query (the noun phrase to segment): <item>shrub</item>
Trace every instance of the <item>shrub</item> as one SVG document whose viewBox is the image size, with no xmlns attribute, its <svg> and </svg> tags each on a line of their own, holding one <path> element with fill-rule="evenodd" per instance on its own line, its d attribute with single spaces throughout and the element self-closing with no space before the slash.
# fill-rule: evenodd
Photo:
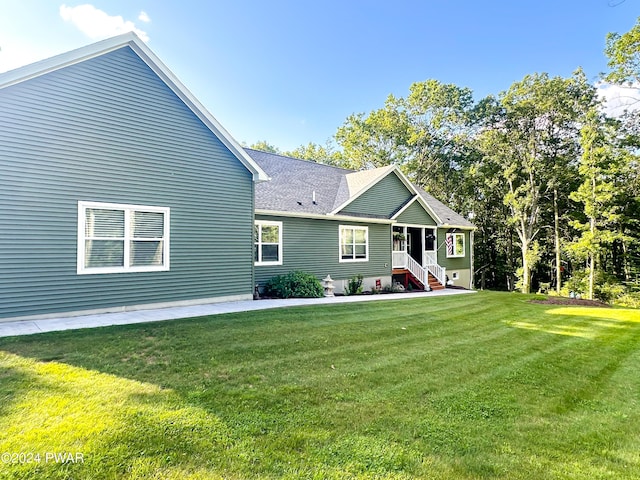
<svg viewBox="0 0 640 480">
<path fill-rule="evenodd" d="M 345 295 L 353 295 L 362 293 L 363 288 L 362 290 L 363 275 L 359 274 L 350 278 L 345 289 Z"/>
<path fill-rule="evenodd" d="M 596 271 L 594 282 L 594 298 L 603 302 L 620 304 L 617 299 L 624 297 L 626 302 L 630 304 L 634 303 L 633 295 L 629 296 L 630 292 L 629 288 L 624 286 L 616 277 L 601 271 Z M 562 292 L 562 296 L 568 296 L 570 291 L 581 294 L 584 299 L 588 289 L 588 271 L 585 269 L 575 270 L 572 277 L 565 282 Z"/>
<path fill-rule="evenodd" d="M 624 307 L 633 308 L 640 308 L 640 293 L 636 292 L 631 292 L 618 297 L 614 302 L 614 304 Z"/>
<path fill-rule="evenodd" d="M 596 279 L 603 283 L 597 283 L 594 287 L 594 296 L 603 302 L 610 303 L 619 297 L 623 296 L 626 292 L 626 288 L 614 277 L 606 276 L 608 277 Z"/>
<path fill-rule="evenodd" d="M 563 286 L 561 293 L 562 296 L 568 297 L 571 291 L 584 295 L 588 290 L 588 272 L 584 269 L 574 270 L 572 277 L 566 280 Z"/>
<path fill-rule="evenodd" d="M 266 296 L 278 298 L 318 298 L 324 296 L 324 289 L 321 283 L 314 275 L 300 271 L 294 271 L 283 275 L 279 275 L 272 278 L 265 284 L 264 293 Z"/>
</svg>

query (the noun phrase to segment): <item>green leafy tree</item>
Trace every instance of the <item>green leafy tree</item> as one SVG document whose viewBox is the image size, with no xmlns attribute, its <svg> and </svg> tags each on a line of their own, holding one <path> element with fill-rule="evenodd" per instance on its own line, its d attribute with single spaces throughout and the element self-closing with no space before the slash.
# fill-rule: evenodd
<svg viewBox="0 0 640 480">
<path fill-rule="evenodd" d="M 581 130 L 580 135 L 583 152 L 580 160 L 579 171 L 584 180 L 577 190 L 572 193 L 572 198 L 583 205 L 587 221 L 583 223 L 576 221 L 572 224 L 581 232 L 581 236 L 571 244 L 571 250 L 577 258 L 585 260 L 588 273 L 588 288 L 587 295 L 590 300 L 594 298 L 597 261 L 603 254 L 605 249 L 610 248 L 614 241 L 621 239 L 621 235 L 614 227 L 620 217 L 620 207 L 615 203 L 616 189 L 616 178 L 621 173 L 624 162 L 624 156 L 614 149 L 612 138 L 614 134 L 610 125 L 606 125 L 603 117 L 593 108 L 589 113 Z"/>
<path fill-rule="evenodd" d="M 306 145 L 301 146 L 292 151 L 286 152 L 286 155 L 296 158 L 313 161 L 314 162 L 332 165 L 344 165 L 343 156 L 341 152 L 337 150 L 333 144 L 329 141 L 327 141 L 324 146 L 311 142 Z"/>
<path fill-rule="evenodd" d="M 412 84 L 407 98 L 400 98 L 390 95 L 382 108 L 371 112 L 367 115 L 361 114 L 351 115 L 336 133 L 336 141 L 342 147 L 345 165 L 351 168 L 360 169 L 395 164 L 399 165 L 409 177 L 436 197 L 454 206 L 459 205 L 461 174 L 466 157 L 472 124 L 472 113 L 474 106 L 471 90 L 433 80 Z"/>
<path fill-rule="evenodd" d="M 546 212 L 554 212 L 552 229 L 555 240 L 557 280 L 560 284 L 560 197 L 569 195 L 563 188 L 566 179 L 570 174 L 571 162 L 577 152 L 577 141 L 578 121 L 582 113 L 595 102 L 595 91 L 588 84 L 582 72 L 578 70 L 571 78 L 551 77 L 546 74 L 527 75 L 522 81 L 514 83 L 509 90 L 500 95 L 498 114 L 492 116 L 478 138 L 484 161 L 494 164 L 493 170 L 498 171 L 504 181 L 503 201 L 509 210 L 509 221 L 517 235 L 521 253 L 521 266 L 519 270 L 519 286 L 523 292 L 530 293 L 533 268 L 541 258 L 540 243 L 536 243 L 542 231 Z"/>
<path fill-rule="evenodd" d="M 608 65 L 611 71 L 604 77 L 607 81 L 620 84 L 635 84 L 640 83 L 640 16 L 631 30 L 621 35 L 617 33 L 609 33 L 606 38 L 605 54 L 608 59 Z"/>
<path fill-rule="evenodd" d="M 275 154 L 282 154 L 281 150 L 277 147 L 271 144 L 270 144 L 265 140 L 261 140 L 249 146 L 249 148 L 256 150 L 262 151 Z"/>
</svg>

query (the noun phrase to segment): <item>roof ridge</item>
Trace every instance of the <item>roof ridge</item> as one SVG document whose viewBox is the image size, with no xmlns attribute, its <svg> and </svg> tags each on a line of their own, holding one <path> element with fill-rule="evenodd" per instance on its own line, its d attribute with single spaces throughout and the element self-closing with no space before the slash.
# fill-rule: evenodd
<svg viewBox="0 0 640 480">
<path fill-rule="evenodd" d="M 296 161 L 303 162 L 313 165 L 319 165 L 324 167 L 328 167 L 346 172 L 347 174 L 357 172 L 356 170 L 349 169 L 311 160 L 294 157 L 280 153 L 275 153 L 248 147 L 241 147 L 245 150 L 248 150 L 268 155 Z"/>
</svg>

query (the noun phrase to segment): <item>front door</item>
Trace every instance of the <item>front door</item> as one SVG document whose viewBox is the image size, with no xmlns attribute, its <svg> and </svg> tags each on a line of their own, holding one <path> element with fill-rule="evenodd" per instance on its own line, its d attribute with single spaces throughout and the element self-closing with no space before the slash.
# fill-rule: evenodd
<svg viewBox="0 0 640 480">
<path fill-rule="evenodd" d="M 407 249 L 408 253 L 413 259 L 417 261 L 419 265 L 422 265 L 423 252 L 422 237 L 422 228 L 407 227 Z"/>
<path fill-rule="evenodd" d="M 424 243 L 425 249 L 425 261 L 424 265 L 437 265 L 437 245 L 436 230 L 433 228 L 425 228 L 424 231 L 425 239 Z"/>
</svg>

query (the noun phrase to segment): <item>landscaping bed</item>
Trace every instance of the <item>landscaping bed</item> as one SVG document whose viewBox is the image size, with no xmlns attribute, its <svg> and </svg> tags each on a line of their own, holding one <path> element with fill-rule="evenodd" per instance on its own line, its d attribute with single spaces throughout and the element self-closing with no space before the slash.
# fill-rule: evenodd
<svg viewBox="0 0 640 480">
<path fill-rule="evenodd" d="M 564 297 L 550 296 L 543 300 L 537 299 L 532 300 L 529 302 L 540 304 L 561 305 L 584 306 L 597 307 L 601 307 L 610 308 L 610 305 L 597 300 L 579 299 L 575 299 Z"/>
</svg>

